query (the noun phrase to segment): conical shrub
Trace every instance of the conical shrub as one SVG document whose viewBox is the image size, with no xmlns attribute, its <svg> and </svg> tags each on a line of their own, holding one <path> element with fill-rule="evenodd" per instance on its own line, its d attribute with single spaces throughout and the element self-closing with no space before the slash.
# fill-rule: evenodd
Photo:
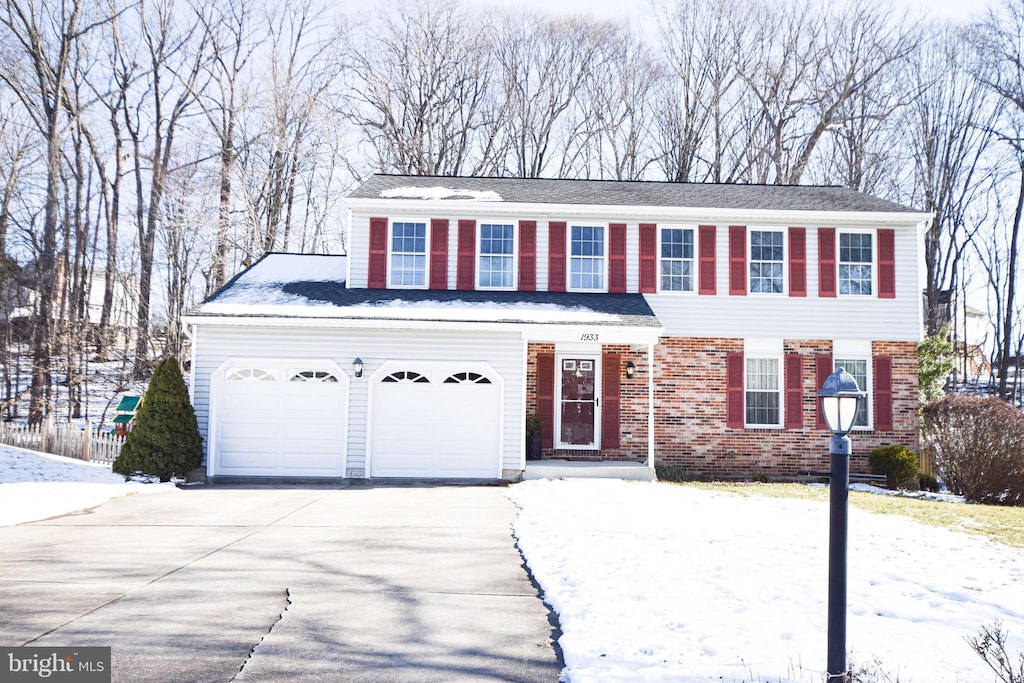
<svg viewBox="0 0 1024 683">
<path fill-rule="evenodd" d="M 202 441 L 194 411 L 176 358 L 169 357 L 158 363 L 135 419 L 135 423 L 113 465 L 113 471 L 126 476 L 144 474 L 157 476 L 163 482 L 170 481 L 172 476 L 182 477 L 188 472 L 200 466 L 203 460 Z"/>
</svg>

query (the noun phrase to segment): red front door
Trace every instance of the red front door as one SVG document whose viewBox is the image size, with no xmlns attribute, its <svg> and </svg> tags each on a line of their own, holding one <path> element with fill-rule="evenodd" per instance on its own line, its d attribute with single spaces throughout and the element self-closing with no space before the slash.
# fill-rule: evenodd
<svg viewBox="0 0 1024 683">
<path fill-rule="evenodd" d="M 597 361 L 593 358 L 576 358 L 560 357 L 560 416 L 559 439 L 561 447 L 596 447 L 597 385 Z"/>
</svg>

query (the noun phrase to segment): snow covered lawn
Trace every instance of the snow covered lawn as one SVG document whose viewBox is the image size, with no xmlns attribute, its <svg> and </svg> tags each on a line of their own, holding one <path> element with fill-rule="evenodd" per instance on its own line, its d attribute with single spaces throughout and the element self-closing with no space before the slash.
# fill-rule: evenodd
<svg viewBox="0 0 1024 683">
<path fill-rule="evenodd" d="M 543 480 L 514 485 L 507 494 L 520 510 L 513 529 L 529 566 L 543 590 L 544 599 L 558 613 L 566 667 L 562 679 L 576 683 L 596 681 L 699 681 L 816 682 L 824 679 L 826 647 L 828 504 L 817 501 L 748 496 L 668 484 L 596 480 Z M 877 515 L 851 507 L 849 529 L 848 650 L 852 651 L 851 664 L 863 667 L 874 663 L 900 683 L 987 683 L 995 678 L 966 642 L 983 625 L 1002 619 L 1013 652 L 1024 650 L 1024 551 L 944 528 L 926 526 L 897 515 Z"/>
<path fill-rule="evenodd" d="M 173 484 L 126 482 L 123 476 L 112 473 L 109 466 L 0 445 L 0 526 L 11 525 L 53 517 L 94 507 L 114 498 L 137 493 L 157 493 L 177 490 Z"/>
</svg>

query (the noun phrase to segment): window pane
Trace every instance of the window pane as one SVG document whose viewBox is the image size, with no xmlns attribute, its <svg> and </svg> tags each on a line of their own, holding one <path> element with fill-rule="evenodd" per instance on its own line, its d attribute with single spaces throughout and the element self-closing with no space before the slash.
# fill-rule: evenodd
<svg viewBox="0 0 1024 683">
<path fill-rule="evenodd" d="M 869 394 L 860 404 L 854 420 L 854 426 L 866 427 L 869 423 L 868 418 L 868 412 L 870 400 L 870 393 L 871 389 L 868 382 L 868 361 L 865 359 L 842 359 L 836 358 L 834 361 L 834 369 L 845 368 L 847 372 L 853 376 L 860 390 Z"/>
<path fill-rule="evenodd" d="M 839 233 L 839 294 L 870 296 L 873 292 L 873 254 L 872 235 L 868 233 Z"/>
<path fill-rule="evenodd" d="M 481 224 L 480 231 L 479 266 L 479 287 L 484 288 L 511 288 L 513 284 L 514 253 L 513 226 L 506 224 Z"/>
<path fill-rule="evenodd" d="M 662 291 L 692 291 L 693 287 L 694 231 L 690 229 L 672 228 L 663 228 L 661 232 L 661 259 L 660 263 L 661 287 Z"/>
<path fill-rule="evenodd" d="M 569 284 L 571 289 L 604 289 L 604 228 L 589 226 L 572 226 L 571 230 L 570 259 L 570 277 Z"/>
<path fill-rule="evenodd" d="M 746 414 L 746 423 L 753 425 L 763 425 L 774 426 L 780 424 L 780 413 L 781 397 L 779 389 L 779 360 L 775 358 L 746 358 L 746 390 L 745 394 Z"/>
<path fill-rule="evenodd" d="M 394 222 L 392 228 L 391 281 L 393 285 L 404 286 L 424 286 L 426 282 L 426 223 L 419 223 Z"/>
<path fill-rule="evenodd" d="M 780 293 L 784 292 L 783 283 L 783 260 L 784 256 L 783 235 L 782 231 L 769 231 L 751 230 L 750 235 L 750 262 L 749 266 L 750 284 L 750 292 L 755 293 Z"/>
</svg>

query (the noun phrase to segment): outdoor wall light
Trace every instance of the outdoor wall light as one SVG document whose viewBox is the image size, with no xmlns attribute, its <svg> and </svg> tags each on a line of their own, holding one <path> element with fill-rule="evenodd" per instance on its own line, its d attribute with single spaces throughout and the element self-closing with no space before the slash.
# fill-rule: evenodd
<svg viewBox="0 0 1024 683">
<path fill-rule="evenodd" d="M 827 644 L 827 682 L 840 681 L 847 683 L 850 679 L 846 658 L 847 541 L 848 531 L 849 460 L 851 449 L 850 440 L 847 435 L 852 429 L 860 402 L 864 399 L 865 393 L 860 391 L 855 378 L 839 367 L 823 384 L 818 394 L 826 423 L 832 434 L 830 445 L 830 509 Z"/>
<path fill-rule="evenodd" d="M 627 361 L 625 366 L 626 378 L 631 380 L 635 377 L 636 371 L 636 365 L 631 361 Z"/>
<path fill-rule="evenodd" d="M 364 364 L 361 358 L 356 357 L 352 364 L 353 373 L 356 378 L 360 378 L 363 376 Z"/>
</svg>

